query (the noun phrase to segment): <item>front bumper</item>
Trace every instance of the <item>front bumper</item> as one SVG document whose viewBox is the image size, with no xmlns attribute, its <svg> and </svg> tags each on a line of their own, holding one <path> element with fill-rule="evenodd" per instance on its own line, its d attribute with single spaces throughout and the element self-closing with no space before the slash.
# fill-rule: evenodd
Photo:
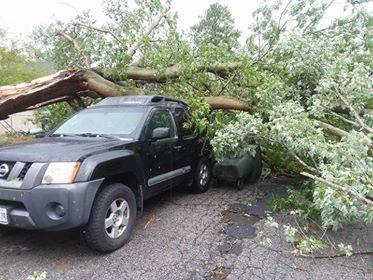
<svg viewBox="0 0 373 280">
<path fill-rule="evenodd" d="M 88 222 L 90 213 L 94 199 L 99 187 L 102 183 L 103 179 L 93 181 L 76 183 L 72 184 L 50 185 L 40 185 L 34 188 L 26 190 L 7 188 L 0 188 L 0 207 L 7 209 L 9 224 L 5 226 L 32 229 L 61 230 L 82 226 Z M 58 212 L 56 207 L 59 206 Z"/>
</svg>

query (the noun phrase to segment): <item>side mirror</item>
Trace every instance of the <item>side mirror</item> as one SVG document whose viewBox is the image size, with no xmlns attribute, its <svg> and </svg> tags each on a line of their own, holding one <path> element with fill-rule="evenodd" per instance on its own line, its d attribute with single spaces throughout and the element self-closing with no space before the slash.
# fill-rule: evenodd
<svg viewBox="0 0 373 280">
<path fill-rule="evenodd" d="M 158 127 L 160 128 L 155 128 L 152 132 L 151 139 L 154 140 L 158 140 L 168 138 L 170 138 L 171 135 L 170 128 L 162 127 Z"/>
<path fill-rule="evenodd" d="M 46 136 L 46 132 L 39 128 L 34 129 L 30 130 L 29 134 L 34 136 L 36 138 L 42 138 Z"/>
<path fill-rule="evenodd" d="M 46 134 L 45 132 L 41 132 L 36 134 L 35 133 L 35 138 L 43 138 L 47 135 Z"/>
</svg>

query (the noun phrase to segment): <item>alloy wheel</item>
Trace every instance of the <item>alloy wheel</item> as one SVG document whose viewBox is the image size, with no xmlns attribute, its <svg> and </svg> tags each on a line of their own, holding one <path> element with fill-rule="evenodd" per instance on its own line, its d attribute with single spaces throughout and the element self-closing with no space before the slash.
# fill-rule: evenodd
<svg viewBox="0 0 373 280">
<path fill-rule="evenodd" d="M 122 198 L 114 200 L 108 208 L 105 220 L 105 229 L 106 233 L 110 238 L 115 239 L 120 237 L 125 231 L 129 222 L 130 212 L 129 206 L 126 200 Z"/>
<path fill-rule="evenodd" d="M 201 186 L 205 186 L 207 184 L 209 177 L 209 173 L 208 166 L 206 164 L 202 164 L 200 168 L 199 178 L 199 182 Z"/>
</svg>

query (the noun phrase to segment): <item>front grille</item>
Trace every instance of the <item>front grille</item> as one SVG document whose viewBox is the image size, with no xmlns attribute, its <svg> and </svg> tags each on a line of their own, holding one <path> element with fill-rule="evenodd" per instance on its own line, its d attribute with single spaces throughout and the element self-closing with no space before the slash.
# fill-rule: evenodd
<svg viewBox="0 0 373 280">
<path fill-rule="evenodd" d="M 18 176 L 19 179 L 22 180 L 24 179 L 28 171 L 32 164 L 33 163 L 25 163 L 25 164 L 20 173 Z"/>
<path fill-rule="evenodd" d="M 27 163 L 19 162 L 0 161 L 0 179 L 2 180 L 6 180 L 10 181 L 16 179 L 20 181 L 22 181 L 25 177 L 32 164 L 33 163 L 25 162 Z M 8 170 L 8 171 L 5 175 L 1 176 L 1 170 L 4 173 L 4 170 Z M 2 164 L 3 165 L 2 169 L 1 168 Z M 5 168 L 4 164 L 5 165 L 7 166 Z"/>
<path fill-rule="evenodd" d="M 0 174 L 0 179 L 2 179 L 7 180 L 13 168 L 16 163 L 17 162 L 1 161 L 0 162 L 0 170 L 5 170 L 6 167 L 8 171 L 4 174 Z"/>
</svg>

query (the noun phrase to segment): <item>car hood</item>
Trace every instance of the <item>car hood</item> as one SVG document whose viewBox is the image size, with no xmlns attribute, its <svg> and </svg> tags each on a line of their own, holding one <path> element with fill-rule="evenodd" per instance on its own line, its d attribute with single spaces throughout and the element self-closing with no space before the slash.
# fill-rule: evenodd
<svg viewBox="0 0 373 280">
<path fill-rule="evenodd" d="M 37 139 L 29 142 L 25 142 L 0 148 L 0 161 L 9 161 L 16 162 L 14 161 L 29 162 L 61 162 L 80 161 L 91 155 L 96 154 L 115 149 L 120 149 L 124 147 L 124 145 L 133 141 L 124 141 L 117 139 L 96 138 L 80 137 L 44 137 L 46 138 Z"/>
</svg>

